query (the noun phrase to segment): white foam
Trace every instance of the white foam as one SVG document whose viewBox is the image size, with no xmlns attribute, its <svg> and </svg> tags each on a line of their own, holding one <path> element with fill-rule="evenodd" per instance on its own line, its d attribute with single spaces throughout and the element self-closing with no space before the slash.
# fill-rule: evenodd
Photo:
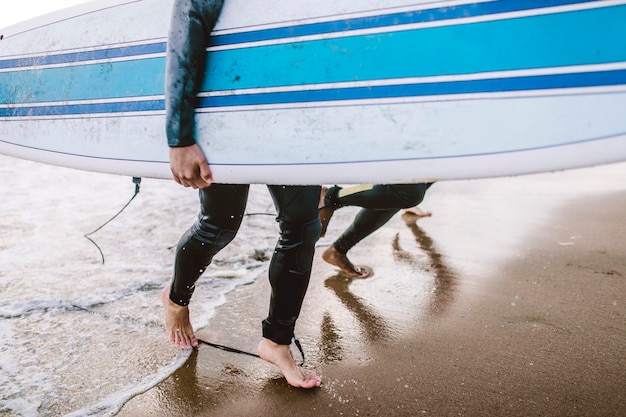
<svg viewBox="0 0 626 417">
<path fill-rule="evenodd" d="M 147 377 L 139 383 L 133 386 L 125 387 L 103 399 L 97 403 L 73 412 L 66 415 L 66 417 L 84 417 L 99 416 L 104 417 L 116 415 L 124 404 L 134 397 L 147 391 L 168 377 L 184 364 L 193 350 L 189 349 L 180 352 L 169 366 L 162 368 L 155 374 Z"/>
<path fill-rule="evenodd" d="M 162 325 L 161 289 L 171 279 L 175 246 L 180 236 L 196 219 L 198 208 L 197 192 L 180 187 L 172 181 L 143 180 L 139 194 L 121 215 L 91 236 L 104 253 L 104 265 L 97 247 L 83 236 L 104 223 L 124 205 L 135 191 L 130 178 L 83 172 L 28 162 L 0 156 L 0 194 L 4 199 L 0 228 L 0 414 L 8 416 L 104 416 L 113 415 L 133 396 L 145 391 L 164 379 L 184 363 L 188 353 L 182 355 L 165 340 Z M 272 215 L 246 216 L 237 237 L 215 260 L 198 282 L 191 306 L 192 324 L 196 329 L 206 325 L 218 307 L 226 301 L 225 295 L 238 286 L 248 284 L 265 271 L 279 231 Z M 264 186 L 252 186 L 248 212 L 272 214 L 273 204 Z"/>
</svg>

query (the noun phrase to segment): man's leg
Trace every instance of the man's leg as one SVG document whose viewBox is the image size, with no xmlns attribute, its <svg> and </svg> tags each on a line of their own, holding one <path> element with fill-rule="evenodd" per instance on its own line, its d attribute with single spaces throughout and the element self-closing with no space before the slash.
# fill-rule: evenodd
<svg viewBox="0 0 626 417">
<path fill-rule="evenodd" d="M 353 221 L 350 225 L 334 243 L 323 252 L 322 257 L 325 261 L 340 268 L 343 273 L 351 277 L 360 278 L 365 278 L 372 274 L 370 269 L 354 266 L 347 256 L 347 252 L 359 242 L 384 225 L 399 211 L 399 209 L 381 210 L 363 209 L 358 212 Z"/>
<path fill-rule="evenodd" d="M 343 206 L 359 206 L 364 208 L 356 216 L 352 223 L 333 244 L 322 253 L 322 258 L 327 262 L 338 267 L 348 276 L 358 278 L 366 278 L 371 274 L 371 270 L 354 266 L 347 256 L 347 252 L 358 243 L 385 224 L 402 208 L 412 207 L 420 204 L 430 184 L 421 183 L 417 184 L 377 185 L 364 185 L 343 189 L 336 186 L 329 189 L 324 197 L 325 212 L 319 211 L 324 233 L 333 211 Z"/>
<path fill-rule="evenodd" d="M 319 237 L 320 227 L 317 209 L 321 187 L 315 186 L 268 186 L 278 212 L 277 220 L 280 226 L 281 234 L 270 264 L 269 277 L 272 290 L 268 316 L 262 323 L 263 339 L 259 345 L 259 354 L 265 360 L 278 366 L 290 385 L 306 388 L 319 386 L 321 379 L 312 371 L 300 368 L 295 363 L 289 347 L 293 338 L 295 325 L 308 287 L 316 242 Z"/>
<path fill-rule="evenodd" d="M 213 259 L 214 255 L 232 241 L 241 223 L 247 200 L 249 185 L 240 185 L 214 184 L 209 187 L 199 190 L 201 210 L 198 220 L 181 238 L 177 247 L 172 283 L 163 290 L 163 301 L 165 312 L 165 327 L 169 340 L 176 345 L 183 347 L 196 346 L 198 343 L 189 319 L 188 305 L 194 291 L 196 282 Z"/>
<path fill-rule="evenodd" d="M 320 220 L 322 225 L 321 236 L 325 236 L 328 225 L 333 214 L 336 209 L 346 206 L 356 206 L 368 209 L 377 210 L 386 210 L 408 208 L 418 205 L 423 199 L 426 191 L 431 184 L 419 183 L 417 184 L 370 185 L 362 185 L 345 188 L 334 186 L 324 190 L 320 205 L 319 214 Z"/>
</svg>

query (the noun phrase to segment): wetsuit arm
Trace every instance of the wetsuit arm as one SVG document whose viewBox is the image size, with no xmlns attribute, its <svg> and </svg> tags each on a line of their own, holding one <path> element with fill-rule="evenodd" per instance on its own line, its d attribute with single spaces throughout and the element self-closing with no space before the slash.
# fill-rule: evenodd
<svg viewBox="0 0 626 417">
<path fill-rule="evenodd" d="M 176 0 L 174 4 L 167 45 L 165 83 L 166 130 L 169 147 L 183 147 L 195 144 L 195 129 L 194 118 L 196 95 L 201 84 L 204 72 L 206 57 L 206 48 L 209 42 L 209 38 L 221 11 L 224 0 Z"/>
</svg>

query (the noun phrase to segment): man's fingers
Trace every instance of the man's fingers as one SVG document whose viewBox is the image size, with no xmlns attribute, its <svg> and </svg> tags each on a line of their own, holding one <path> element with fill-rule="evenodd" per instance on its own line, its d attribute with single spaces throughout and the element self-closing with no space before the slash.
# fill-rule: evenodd
<svg viewBox="0 0 626 417">
<path fill-rule="evenodd" d="M 204 186 L 199 188 L 205 188 L 211 185 L 213 181 L 212 173 L 208 164 L 209 163 L 200 165 L 200 179 L 204 184 Z"/>
</svg>

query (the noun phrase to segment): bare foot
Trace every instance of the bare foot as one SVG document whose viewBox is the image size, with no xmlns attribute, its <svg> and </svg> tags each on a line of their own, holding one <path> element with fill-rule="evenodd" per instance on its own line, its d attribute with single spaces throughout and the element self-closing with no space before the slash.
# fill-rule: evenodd
<svg viewBox="0 0 626 417">
<path fill-rule="evenodd" d="M 314 388 L 321 386 L 321 379 L 314 371 L 305 369 L 296 364 L 290 349 L 288 345 L 280 345 L 268 339 L 263 338 L 258 347 L 259 356 L 265 361 L 275 365 L 279 368 L 289 384 L 295 387 L 306 388 Z"/>
<path fill-rule="evenodd" d="M 326 207 L 324 204 L 324 199 L 329 188 L 323 186 L 321 189 L 320 199 L 318 207 L 319 211 L 319 217 L 321 224 L 321 228 L 320 237 L 324 237 L 326 233 L 329 222 L 334 213 L 334 208 L 330 207 Z"/>
<path fill-rule="evenodd" d="M 164 318 L 166 335 L 172 344 L 182 348 L 197 347 L 198 341 L 194 333 L 189 317 L 189 308 L 186 306 L 180 306 L 172 302 L 169 298 L 170 287 L 168 284 L 162 291 L 162 301 L 164 308 Z"/>
<path fill-rule="evenodd" d="M 403 213 L 413 215 L 419 217 L 428 217 L 433 216 L 431 212 L 424 211 L 422 210 L 417 206 L 406 209 L 403 209 Z"/>
<path fill-rule="evenodd" d="M 366 278 L 371 275 L 371 271 L 365 268 L 355 267 L 345 254 L 342 254 L 336 250 L 334 246 L 329 246 L 322 254 L 323 260 L 327 262 L 340 268 L 344 274 L 350 277 L 361 278 Z"/>
</svg>

